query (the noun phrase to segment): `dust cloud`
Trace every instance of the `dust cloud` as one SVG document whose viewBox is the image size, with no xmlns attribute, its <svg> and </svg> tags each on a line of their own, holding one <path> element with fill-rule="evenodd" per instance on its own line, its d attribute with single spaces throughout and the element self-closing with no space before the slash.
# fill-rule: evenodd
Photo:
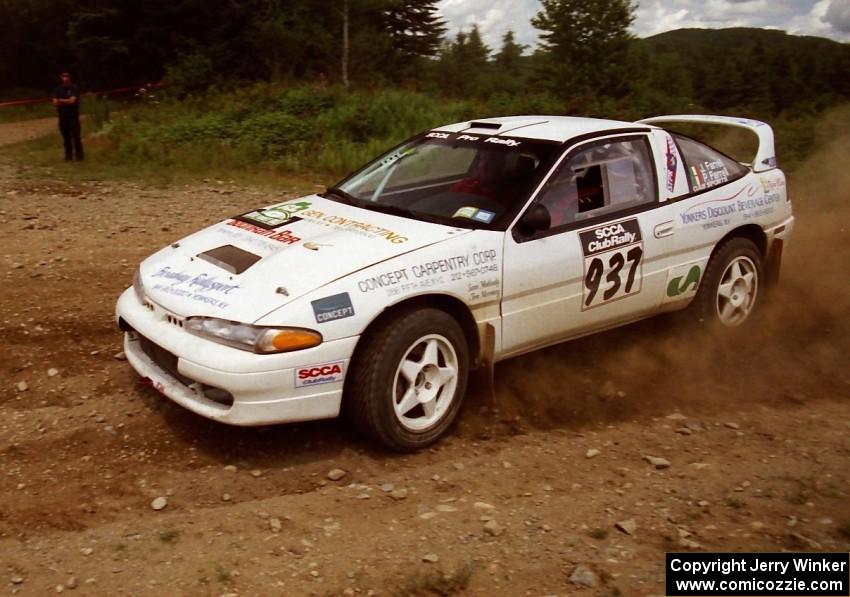
<svg viewBox="0 0 850 597">
<path fill-rule="evenodd" d="M 512 359 L 496 366 L 496 402 L 491 404 L 481 391 L 472 390 L 463 428 L 473 435 L 487 434 L 495 418 L 510 429 L 563 427 L 572 428 L 676 411 L 692 414 L 733 410 L 748 403 L 803 406 L 811 399 L 827 398 L 841 400 L 850 399 L 850 297 L 847 278 L 850 273 L 850 245 L 848 241 L 850 209 L 850 106 L 829 113 L 819 125 L 817 152 L 787 176 L 796 218 L 796 227 L 785 251 L 780 283 L 762 305 L 759 317 L 741 330 L 713 334 L 692 325 L 686 313 L 663 316 Z"/>
</svg>

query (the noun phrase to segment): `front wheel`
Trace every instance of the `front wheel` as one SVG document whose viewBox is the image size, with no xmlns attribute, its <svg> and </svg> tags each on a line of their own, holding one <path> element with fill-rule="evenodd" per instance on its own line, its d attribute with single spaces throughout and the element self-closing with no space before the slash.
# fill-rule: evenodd
<svg viewBox="0 0 850 597">
<path fill-rule="evenodd" d="M 419 309 L 402 313 L 383 322 L 364 338 L 365 345 L 358 351 L 346 389 L 346 407 L 356 426 L 388 447 L 400 451 L 411 451 L 423 448 L 437 441 L 453 423 L 459 411 L 466 388 L 469 364 L 468 345 L 462 329 L 453 317 L 438 309 Z"/>
<path fill-rule="evenodd" d="M 719 247 L 709 262 L 700 289 L 695 297 L 693 306 L 701 320 L 710 324 L 728 328 L 734 328 L 742 325 L 751 317 L 761 299 L 763 272 L 761 253 L 752 241 L 744 238 L 733 238 Z"/>
</svg>

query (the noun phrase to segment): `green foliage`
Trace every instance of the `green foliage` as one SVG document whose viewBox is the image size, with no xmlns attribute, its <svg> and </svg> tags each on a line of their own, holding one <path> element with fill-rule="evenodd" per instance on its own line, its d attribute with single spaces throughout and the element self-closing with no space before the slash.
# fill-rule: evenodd
<svg viewBox="0 0 850 597">
<path fill-rule="evenodd" d="M 609 95 L 617 97 L 624 95 L 630 79 L 625 59 L 630 38 L 629 28 L 635 17 L 635 7 L 630 0 L 597 0 L 591 3 L 584 0 L 541 0 L 541 11 L 532 19 L 532 24 L 541 31 L 542 44 L 545 51 L 543 67 L 545 75 L 553 81 L 557 81 L 562 90 L 596 91 L 603 90 Z"/>
<path fill-rule="evenodd" d="M 111 103 L 106 97 L 94 97 L 90 98 L 86 98 L 86 113 L 88 116 L 88 124 L 89 130 L 97 132 L 103 129 L 107 124 L 111 122 Z"/>
<path fill-rule="evenodd" d="M 72 69 L 78 82 L 90 90 L 160 81 L 164 77 L 182 91 L 193 93 L 222 81 L 245 80 L 274 82 L 325 76 L 334 81 L 339 72 L 342 19 L 339 3 L 325 3 L 312 0 L 241 0 L 237 2 L 200 2 L 196 0 L 148 0 L 139 3 L 120 0 L 0 0 L 0 19 L 11 24 L 0 38 L 0 88 L 18 85 L 41 87 L 51 82 L 60 69 Z M 423 59 L 435 55 L 445 28 L 437 10 L 437 0 L 348 0 L 349 12 L 352 79 L 362 81 L 403 81 L 418 74 Z"/>
<path fill-rule="evenodd" d="M 165 78 L 169 85 L 169 92 L 178 95 L 183 95 L 201 92 L 205 91 L 215 79 L 215 72 L 212 62 L 208 56 L 196 52 L 181 56 L 178 61 L 166 67 Z"/>
<path fill-rule="evenodd" d="M 850 99 L 850 46 L 822 38 L 789 35 L 781 31 L 747 28 L 732 28 L 720 30 L 682 29 L 661 34 L 632 43 L 656 65 L 650 79 L 652 86 L 664 89 L 671 85 L 675 90 L 711 112 L 725 111 L 775 115 L 790 110 L 797 112 L 820 111 L 829 106 Z"/>
<path fill-rule="evenodd" d="M 434 126 L 477 114 L 475 105 L 458 101 L 437 102 L 423 94 L 396 90 L 344 93 L 337 89 L 320 90 L 305 86 L 286 89 L 269 86 L 257 86 L 245 92 L 209 95 L 182 101 L 168 97 L 157 105 L 139 105 L 114 122 L 105 135 L 110 149 L 97 158 L 128 165 L 140 162 L 202 170 L 206 167 L 271 167 L 287 172 L 302 171 L 343 174 L 408 137 Z"/>
</svg>

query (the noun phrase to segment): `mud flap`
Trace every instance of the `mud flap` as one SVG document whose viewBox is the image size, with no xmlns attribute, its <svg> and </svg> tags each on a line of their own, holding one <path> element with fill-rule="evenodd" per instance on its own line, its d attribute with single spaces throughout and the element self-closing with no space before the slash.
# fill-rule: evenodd
<svg viewBox="0 0 850 597">
<path fill-rule="evenodd" d="M 764 267 L 766 284 L 766 289 L 768 293 L 779 281 L 781 263 L 784 241 L 781 239 L 774 239 L 771 246 L 765 261 Z"/>
<path fill-rule="evenodd" d="M 478 366 L 473 373 L 472 381 L 480 400 L 489 406 L 494 405 L 496 400 L 495 387 L 494 367 L 495 343 L 495 329 L 491 324 L 487 324 L 481 336 L 481 352 Z"/>
</svg>

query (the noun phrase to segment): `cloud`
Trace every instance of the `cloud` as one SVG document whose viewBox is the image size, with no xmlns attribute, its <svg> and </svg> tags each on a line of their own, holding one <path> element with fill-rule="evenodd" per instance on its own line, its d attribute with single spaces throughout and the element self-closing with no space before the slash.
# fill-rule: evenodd
<svg viewBox="0 0 850 597">
<path fill-rule="evenodd" d="M 850 33 L 850 3 L 846 0 L 832 0 L 828 7 L 822 20 L 830 24 L 834 30 L 844 33 Z"/>
<path fill-rule="evenodd" d="M 850 41 L 850 0 L 639 0 L 633 31 L 636 35 L 643 37 L 679 28 L 759 27 L 784 30 L 797 34 L 824 36 L 843 41 Z M 474 23 L 478 23 L 484 40 L 492 50 L 497 51 L 501 46 L 501 37 L 509 29 L 515 31 L 517 42 L 533 48 L 539 41 L 539 33 L 529 22 L 540 9 L 539 0 L 442 0 L 438 6 L 448 24 L 450 36 L 454 36 L 461 29 L 468 30 Z"/>
<path fill-rule="evenodd" d="M 808 12 L 794 16 L 788 23 L 787 30 L 792 33 L 799 34 L 823 36 L 829 36 L 832 32 L 832 27 L 824 21 L 830 4 L 831 0 L 819 0 L 811 8 Z"/>
<path fill-rule="evenodd" d="M 454 37 L 460 29 L 468 31 L 473 24 L 478 24 L 484 41 L 492 50 L 497 51 L 501 46 L 501 38 L 508 29 L 514 31 L 518 43 L 533 47 L 539 42 L 538 31 L 529 22 L 540 9 L 539 0 L 442 0 L 439 5 L 440 12 L 447 21 L 449 37 Z"/>
</svg>

